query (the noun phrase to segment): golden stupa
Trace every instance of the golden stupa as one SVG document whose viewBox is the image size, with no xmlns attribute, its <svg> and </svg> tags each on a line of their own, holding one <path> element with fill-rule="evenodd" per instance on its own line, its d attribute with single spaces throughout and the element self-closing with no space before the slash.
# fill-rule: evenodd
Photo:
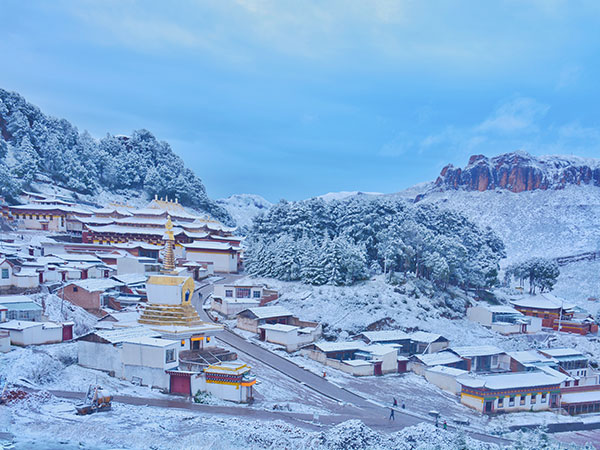
<svg viewBox="0 0 600 450">
<path fill-rule="evenodd" d="M 175 263 L 174 248 L 175 242 L 171 217 L 168 216 L 165 235 L 165 251 L 163 259 L 163 267 L 160 275 L 153 275 L 149 277 L 146 283 L 148 302 L 138 321 L 139 323 L 159 327 L 176 327 L 181 326 L 186 327 L 203 326 L 207 325 L 199 316 L 191 301 L 195 286 L 192 277 L 178 275 L 175 269 Z"/>
</svg>

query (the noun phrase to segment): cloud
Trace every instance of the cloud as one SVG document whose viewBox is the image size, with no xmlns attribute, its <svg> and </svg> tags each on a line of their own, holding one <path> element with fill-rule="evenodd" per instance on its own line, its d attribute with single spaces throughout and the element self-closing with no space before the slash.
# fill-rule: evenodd
<svg viewBox="0 0 600 450">
<path fill-rule="evenodd" d="M 545 116 L 549 109 L 549 106 L 538 102 L 531 98 L 521 98 L 511 100 L 500 105 L 491 115 L 474 129 L 479 132 L 512 133 L 534 131 L 538 129 L 539 120 Z"/>
<path fill-rule="evenodd" d="M 565 67 L 560 73 L 558 81 L 557 80 L 556 89 L 558 90 L 574 86 L 579 79 L 582 73 L 582 67 L 578 66 Z"/>
<path fill-rule="evenodd" d="M 553 124 L 548 117 L 550 106 L 528 97 L 516 97 L 502 103 L 478 124 L 460 127 L 453 125 L 448 125 L 441 130 L 425 133 L 420 136 L 401 131 L 381 148 L 379 155 L 386 157 L 397 157 L 411 152 L 432 154 L 441 152 L 453 156 L 466 156 L 476 153 L 493 154 L 521 149 L 534 153 L 574 153 L 589 154 L 600 148 L 600 129 L 596 126 L 585 126 L 578 122 L 569 122 L 561 124 Z"/>
</svg>

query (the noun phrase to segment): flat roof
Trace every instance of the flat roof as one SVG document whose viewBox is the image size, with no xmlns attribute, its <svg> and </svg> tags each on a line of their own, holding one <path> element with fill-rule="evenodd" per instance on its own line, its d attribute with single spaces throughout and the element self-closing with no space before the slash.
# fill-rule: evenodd
<svg viewBox="0 0 600 450">
<path fill-rule="evenodd" d="M 37 322 L 21 320 L 11 320 L 11 321 L 0 323 L 0 329 L 13 330 L 22 330 L 35 327 L 42 327 L 44 322 Z"/>
<path fill-rule="evenodd" d="M 400 330 L 384 330 L 380 331 L 369 331 L 360 333 L 360 335 L 366 337 L 369 341 L 374 342 L 381 341 L 381 342 L 397 340 L 409 340 L 410 336 L 406 333 Z"/>
<path fill-rule="evenodd" d="M 486 345 L 480 346 L 467 346 L 453 347 L 448 350 L 454 352 L 463 358 L 467 358 L 481 356 L 488 356 L 501 354 L 506 352 L 496 346 Z"/>
<path fill-rule="evenodd" d="M 410 339 L 415 342 L 432 343 L 440 339 L 448 340 L 442 336 L 443 335 L 428 332 L 420 331 L 409 334 Z"/>
<path fill-rule="evenodd" d="M 491 390 L 501 390 L 515 388 L 529 388 L 556 385 L 560 384 L 562 380 L 554 376 L 548 374 L 542 371 L 532 371 L 530 372 L 513 372 L 504 374 L 481 376 L 466 375 L 456 378 L 462 385 L 475 388 L 485 388 Z"/>
<path fill-rule="evenodd" d="M 283 332 L 289 332 L 300 329 L 300 327 L 291 325 L 281 324 L 264 324 L 266 325 L 261 325 L 257 328 L 268 330 Z"/>
<path fill-rule="evenodd" d="M 426 369 L 426 371 L 431 372 L 439 373 L 441 374 L 445 374 L 456 377 L 467 374 L 469 372 L 468 371 L 456 368 L 438 365 L 438 366 L 431 367 Z"/>
<path fill-rule="evenodd" d="M 462 361 L 462 358 L 461 358 L 455 354 L 448 351 L 443 351 L 438 353 L 424 354 L 418 354 L 413 356 L 427 366 L 432 366 L 450 364 L 456 363 Z"/>
<path fill-rule="evenodd" d="M 541 349 L 540 351 L 554 358 L 560 359 L 560 358 L 577 356 L 575 357 L 587 358 L 585 355 L 576 349 L 572 348 L 552 348 L 548 349 Z"/>
<path fill-rule="evenodd" d="M 578 392 L 564 393 L 561 396 L 561 403 L 575 404 L 579 403 L 600 402 L 600 389 L 598 390 L 594 390 Z"/>
<path fill-rule="evenodd" d="M 0 296 L 0 304 L 2 304 L 6 306 L 10 303 L 20 303 L 33 302 L 33 299 L 25 295 L 12 295 L 8 296 Z"/>
<path fill-rule="evenodd" d="M 248 311 L 252 314 L 258 319 L 266 319 L 274 317 L 288 317 L 294 315 L 289 311 L 281 306 L 264 306 L 262 307 L 249 308 L 245 310 L 240 312 L 240 314 L 246 311 Z"/>
<path fill-rule="evenodd" d="M 73 281 L 68 283 L 80 287 L 89 292 L 96 292 L 101 291 L 103 292 L 109 289 L 124 285 L 123 283 L 116 281 L 112 279 L 104 278 L 95 279 L 87 278 L 89 279 Z"/>
<path fill-rule="evenodd" d="M 178 343 L 178 341 L 152 337 L 146 336 L 139 336 L 135 337 L 128 338 L 122 342 L 124 343 L 144 345 L 147 346 L 164 348 Z"/>
<path fill-rule="evenodd" d="M 322 342 L 314 344 L 317 348 L 323 352 L 332 352 L 352 350 L 359 350 L 368 351 L 368 346 L 364 342 L 360 341 L 347 341 L 343 342 Z"/>
</svg>

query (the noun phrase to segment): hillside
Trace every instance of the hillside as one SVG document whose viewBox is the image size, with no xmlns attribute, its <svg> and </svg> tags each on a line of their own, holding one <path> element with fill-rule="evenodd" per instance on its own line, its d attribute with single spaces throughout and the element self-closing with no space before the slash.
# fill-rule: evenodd
<svg viewBox="0 0 600 450">
<path fill-rule="evenodd" d="M 459 211 L 481 227 L 490 226 L 505 243 L 507 258 L 502 264 L 524 259 L 530 256 L 556 257 L 597 250 L 600 242 L 600 230 L 597 225 L 600 219 L 600 160 L 563 156 L 552 156 L 536 157 L 521 152 L 505 154 L 490 159 L 479 155 L 471 157 L 467 166 L 463 168 L 456 168 L 450 165 L 444 168 L 435 183 L 424 185 L 419 190 L 411 189 L 407 191 L 421 204 L 432 204 Z M 406 198 L 406 191 L 391 196 Z"/>
<path fill-rule="evenodd" d="M 104 192 L 119 194 L 136 191 L 150 198 L 156 195 L 179 199 L 184 205 L 206 212 L 231 225 L 233 221 L 226 210 L 208 198 L 203 183 L 172 150 L 168 143 L 156 139 L 151 132 L 144 130 L 133 131 L 130 136 L 108 134 L 101 139 L 95 139 L 87 132 L 80 133 L 76 127 L 66 120 L 45 115 L 39 108 L 29 103 L 19 94 L 0 89 L 0 194 L 10 199 L 15 197 L 19 190 L 32 187 L 36 181 L 44 180 L 80 194 L 98 196 Z"/>
<path fill-rule="evenodd" d="M 225 209 L 233 219 L 240 230 L 241 231 L 247 230 L 252 224 L 254 218 L 260 214 L 267 212 L 273 205 L 273 204 L 259 195 L 251 194 L 236 194 L 224 199 L 215 200 L 217 204 Z"/>
</svg>

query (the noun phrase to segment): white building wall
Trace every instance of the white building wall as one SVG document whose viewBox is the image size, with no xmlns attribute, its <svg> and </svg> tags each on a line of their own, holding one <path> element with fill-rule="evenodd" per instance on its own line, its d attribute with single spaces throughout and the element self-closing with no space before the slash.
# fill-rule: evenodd
<svg viewBox="0 0 600 450">
<path fill-rule="evenodd" d="M 150 283 L 146 283 L 146 288 L 148 299 L 152 299 L 160 304 L 169 304 L 178 305 L 182 303 L 182 285 L 174 285 L 174 286 L 154 284 Z M 190 293 L 190 297 L 194 293 Z"/>
<path fill-rule="evenodd" d="M 1 333 L 0 338 L 0 352 L 4 353 L 10 351 L 11 347 L 11 341 L 10 334 L 5 335 Z"/>
<path fill-rule="evenodd" d="M 123 364 L 123 378 L 131 382 L 134 378 L 141 380 L 141 385 L 165 389 L 169 389 L 170 385 L 170 377 L 163 369 L 151 367 L 144 367 L 136 365 L 131 365 Z"/>
<path fill-rule="evenodd" d="M 153 346 L 137 343 L 131 343 L 127 342 L 123 343 L 122 353 L 122 361 L 123 365 L 134 366 L 140 366 L 146 368 L 157 368 L 163 371 L 177 367 L 178 363 L 178 351 L 179 343 L 173 340 L 171 344 L 165 347 L 157 346 Z M 166 364 L 166 354 L 168 349 L 174 350 L 174 361 Z"/>
<path fill-rule="evenodd" d="M 200 261 L 213 262 L 214 272 L 237 272 L 238 258 L 236 253 L 233 257 L 228 253 L 216 253 L 204 252 L 197 250 L 186 249 L 184 258 L 193 261 Z"/>
<path fill-rule="evenodd" d="M 35 288 L 39 287 L 39 276 L 36 274 L 32 276 L 24 276 L 14 275 L 13 278 L 15 286 L 21 288 Z"/>
<path fill-rule="evenodd" d="M 471 321 L 477 322 L 487 326 L 490 326 L 492 323 L 492 313 L 487 309 L 483 307 L 479 306 L 475 306 L 467 309 L 467 318 Z"/>
<path fill-rule="evenodd" d="M 0 266 L 0 287 L 8 287 L 13 285 L 13 269 L 11 265 L 7 262 L 5 260 Z M 2 278 L 1 273 L 3 268 L 8 270 L 8 278 Z"/>
<path fill-rule="evenodd" d="M 121 361 L 121 349 L 111 344 L 106 344 L 84 341 L 77 341 L 78 355 L 78 364 L 84 367 L 100 370 L 107 372 L 112 372 L 117 378 L 122 378 L 123 374 L 123 369 Z"/>
<path fill-rule="evenodd" d="M 457 381 L 455 376 L 449 374 L 443 373 L 427 370 L 425 370 L 424 373 L 425 379 L 432 384 L 433 384 L 444 390 L 453 394 L 459 394 L 461 391 L 461 385 Z"/>
</svg>

